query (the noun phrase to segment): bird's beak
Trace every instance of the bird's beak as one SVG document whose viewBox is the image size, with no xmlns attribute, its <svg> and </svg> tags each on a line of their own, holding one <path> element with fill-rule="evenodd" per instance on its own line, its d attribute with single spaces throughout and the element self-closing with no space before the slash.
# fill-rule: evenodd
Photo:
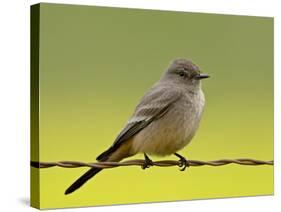
<svg viewBox="0 0 281 212">
<path fill-rule="evenodd" d="M 203 73 L 198 73 L 200 74 L 195 75 L 195 79 L 199 80 L 211 77 L 207 74 Z"/>
</svg>

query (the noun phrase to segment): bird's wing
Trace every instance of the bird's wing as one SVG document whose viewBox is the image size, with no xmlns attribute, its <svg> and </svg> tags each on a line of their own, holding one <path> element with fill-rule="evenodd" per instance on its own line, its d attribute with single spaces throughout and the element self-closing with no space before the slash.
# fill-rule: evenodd
<svg viewBox="0 0 281 212">
<path fill-rule="evenodd" d="M 133 115 L 129 120 L 126 125 L 123 129 L 119 134 L 112 145 L 106 151 L 101 154 L 96 158 L 98 161 L 102 160 L 106 160 L 111 153 L 112 153 L 123 143 L 139 132 L 155 120 L 159 119 L 167 113 L 173 103 L 174 103 L 181 97 L 180 92 L 176 91 L 167 90 L 167 89 L 163 88 L 153 89 L 146 94 L 141 100 L 137 106 Z"/>
</svg>

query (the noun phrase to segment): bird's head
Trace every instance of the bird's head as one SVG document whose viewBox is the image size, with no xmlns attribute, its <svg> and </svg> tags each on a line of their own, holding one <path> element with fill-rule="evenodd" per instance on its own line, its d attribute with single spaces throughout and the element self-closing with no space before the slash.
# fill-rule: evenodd
<svg viewBox="0 0 281 212">
<path fill-rule="evenodd" d="M 177 59 L 173 60 L 165 73 L 162 78 L 162 80 L 167 80 L 171 82 L 184 85 L 197 87 L 200 83 L 201 80 L 209 77 L 209 75 L 201 72 L 199 67 L 189 60 L 188 59 L 180 58 L 181 59 Z"/>
</svg>

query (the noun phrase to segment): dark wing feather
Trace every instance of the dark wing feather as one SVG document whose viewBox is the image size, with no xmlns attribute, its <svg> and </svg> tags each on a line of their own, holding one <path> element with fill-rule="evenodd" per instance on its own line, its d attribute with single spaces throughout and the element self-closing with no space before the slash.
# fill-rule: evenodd
<svg viewBox="0 0 281 212">
<path fill-rule="evenodd" d="M 142 98 L 133 115 L 127 124 L 119 134 L 111 147 L 101 154 L 96 158 L 99 161 L 103 161 L 107 159 L 116 149 L 126 141 L 146 127 L 155 120 L 160 118 L 167 113 L 170 107 L 174 102 L 178 100 L 180 96 L 180 92 L 167 92 L 167 90 L 163 88 L 162 89 L 152 90 L 149 92 Z"/>
</svg>

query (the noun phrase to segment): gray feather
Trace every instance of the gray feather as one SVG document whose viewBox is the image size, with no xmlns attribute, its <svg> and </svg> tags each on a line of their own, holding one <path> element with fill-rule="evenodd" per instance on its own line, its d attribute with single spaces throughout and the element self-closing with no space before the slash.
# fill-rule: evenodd
<svg viewBox="0 0 281 212">
<path fill-rule="evenodd" d="M 176 90 L 167 92 L 167 90 L 163 87 L 154 87 L 144 95 L 140 102 L 137 106 L 134 113 L 127 123 L 127 124 L 119 134 L 115 140 L 111 147 L 101 154 L 95 159 L 100 160 L 104 160 L 121 145 L 133 136 L 149 125 L 153 121 L 160 118 L 166 114 L 173 103 L 174 103 L 181 97 L 180 92 L 174 91 Z"/>
</svg>

